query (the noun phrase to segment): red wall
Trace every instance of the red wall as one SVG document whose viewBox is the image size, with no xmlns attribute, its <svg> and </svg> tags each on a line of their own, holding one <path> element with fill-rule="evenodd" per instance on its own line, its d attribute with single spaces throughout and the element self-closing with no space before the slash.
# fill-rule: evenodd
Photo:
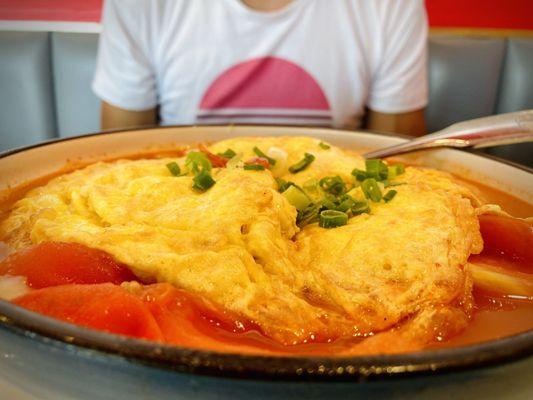
<svg viewBox="0 0 533 400">
<path fill-rule="evenodd" d="M 430 25 L 434 27 L 459 27 L 482 28 L 525 29 L 533 30 L 533 0 L 426 0 L 426 5 L 429 17 Z"/>
<path fill-rule="evenodd" d="M 52 21 L 99 22 L 103 0 L 0 0 L 0 20 L 29 20 Z"/>
<path fill-rule="evenodd" d="M 507 29 L 526 29 L 533 30 L 533 0 L 426 0 L 430 23 L 432 27 L 500 28 Z M 29 20 L 97 22 L 100 18 L 102 0 L 0 0 L 0 20 Z"/>
</svg>

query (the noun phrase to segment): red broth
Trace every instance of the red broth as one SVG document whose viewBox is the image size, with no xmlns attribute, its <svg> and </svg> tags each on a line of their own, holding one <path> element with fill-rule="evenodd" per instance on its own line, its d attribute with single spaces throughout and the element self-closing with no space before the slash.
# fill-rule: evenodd
<svg viewBox="0 0 533 400">
<path fill-rule="evenodd" d="M 474 288 L 475 311 L 468 327 L 460 334 L 443 343 L 439 344 L 435 347 L 448 347 L 469 344 L 504 337 L 533 329 L 533 296 L 508 296 L 480 289 Z M 484 251 L 480 254 L 471 256 L 469 261 L 483 263 L 500 267 L 517 276 L 528 279 L 533 283 L 533 226 L 525 221 L 492 215 L 482 215 L 480 219 L 480 228 L 484 241 Z"/>
</svg>

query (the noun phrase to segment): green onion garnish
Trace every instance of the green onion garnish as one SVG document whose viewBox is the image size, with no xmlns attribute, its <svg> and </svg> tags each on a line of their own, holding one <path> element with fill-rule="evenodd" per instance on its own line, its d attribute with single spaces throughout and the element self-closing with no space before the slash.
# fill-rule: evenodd
<svg viewBox="0 0 533 400">
<path fill-rule="evenodd" d="M 377 182 L 374 178 L 368 178 L 362 182 L 361 187 L 366 198 L 368 198 L 375 202 L 379 202 L 382 198 L 382 194 Z"/>
<path fill-rule="evenodd" d="M 317 179 L 311 179 L 303 183 L 303 189 L 306 191 L 310 192 L 314 192 L 317 190 L 319 183 Z"/>
<path fill-rule="evenodd" d="M 339 201 L 339 203 L 336 208 L 336 210 L 344 212 L 346 212 L 351 209 L 356 203 L 356 202 L 352 197 L 348 195 L 344 195 Z"/>
<path fill-rule="evenodd" d="M 392 179 L 404 173 L 405 172 L 405 168 L 403 164 L 394 164 L 396 165 L 389 166 L 388 169 L 388 178 L 391 179 Z"/>
<path fill-rule="evenodd" d="M 236 154 L 236 152 L 229 148 L 224 152 L 222 153 L 217 153 L 217 155 L 225 158 L 229 159 L 233 158 Z"/>
<path fill-rule="evenodd" d="M 179 176 L 181 173 L 181 169 L 177 163 L 175 162 L 171 162 L 167 164 L 166 165 L 166 166 L 170 173 L 174 176 Z"/>
<path fill-rule="evenodd" d="M 335 195 L 340 195 L 346 192 L 346 186 L 344 182 L 341 177 L 337 175 L 338 176 L 323 177 L 319 182 L 320 187 L 326 192 Z"/>
<path fill-rule="evenodd" d="M 319 214 L 321 209 L 321 205 L 312 203 L 302 211 L 298 211 L 296 223 L 301 228 L 306 225 L 311 223 L 318 222 L 319 218 Z"/>
<path fill-rule="evenodd" d="M 361 182 L 365 180 L 368 177 L 366 171 L 364 171 L 356 168 L 352 171 L 352 175 L 356 178 L 356 180 Z"/>
<path fill-rule="evenodd" d="M 338 203 L 334 197 L 326 197 L 319 202 L 319 204 L 321 207 L 321 209 L 336 210 L 338 205 Z"/>
<path fill-rule="evenodd" d="M 366 167 L 366 171 L 367 177 L 372 178 L 379 180 L 387 179 L 388 175 L 388 168 L 386 164 L 382 160 L 378 159 L 369 159 L 365 161 Z"/>
<path fill-rule="evenodd" d="M 346 224 L 348 220 L 348 215 L 344 212 L 333 210 L 325 210 L 320 212 L 319 221 L 319 226 L 325 228 L 332 228 L 341 226 Z"/>
<path fill-rule="evenodd" d="M 350 196 L 345 194 L 340 197 L 329 196 L 325 198 L 320 201 L 321 208 L 327 210 L 334 210 L 339 211 L 346 212 L 351 209 L 354 204 L 355 204 L 355 200 Z"/>
<path fill-rule="evenodd" d="M 397 169 L 397 174 L 399 175 L 405 173 L 405 166 L 403 164 L 399 163 L 394 165 Z"/>
<path fill-rule="evenodd" d="M 189 172 L 194 172 L 193 184 L 192 188 L 201 191 L 205 191 L 211 187 L 215 184 L 215 180 L 211 176 L 211 172 L 212 166 L 206 154 L 202 152 L 193 152 L 188 153 L 185 161 L 185 165 Z"/>
<path fill-rule="evenodd" d="M 331 148 L 331 146 L 323 142 L 320 142 L 319 145 L 319 147 L 325 150 L 327 150 Z"/>
<path fill-rule="evenodd" d="M 228 161 L 226 165 L 226 168 L 230 169 L 235 168 L 239 165 L 243 156 L 243 155 L 242 151 L 241 153 L 238 153 L 230 159 Z"/>
<path fill-rule="evenodd" d="M 280 178 L 277 178 L 275 179 L 278 185 L 278 191 L 281 193 L 288 189 L 289 186 L 296 185 L 292 182 L 288 181 L 286 181 Z"/>
<path fill-rule="evenodd" d="M 315 156 L 309 153 L 304 153 L 304 158 L 295 164 L 289 167 L 289 171 L 292 173 L 296 173 L 301 171 L 305 169 L 315 160 Z"/>
<path fill-rule="evenodd" d="M 391 201 L 395 196 L 397 193 L 397 191 L 395 190 L 389 190 L 383 197 L 384 201 L 387 202 Z"/>
<path fill-rule="evenodd" d="M 189 171 L 191 171 L 196 174 L 203 171 L 211 171 L 212 165 L 205 153 L 192 151 L 187 154 L 185 162 L 185 165 Z"/>
<path fill-rule="evenodd" d="M 194 185 L 193 183 L 193 188 L 198 190 L 201 191 L 205 191 L 212 187 L 215 183 L 215 181 L 211 176 L 210 172 L 206 170 L 203 170 L 198 173 L 197 173 L 193 179 Z"/>
<path fill-rule="evenodd" d="M 290 204 L 294 206 L 298 211 L 301 211 L 308 207 L 311 203 L 310 199 L 307 195 L 302 189 L 295 185 L 290 185 L 282 194 L 287 200 Z"/>
<path fill-rule="evenodd" d="M 355 201 L 355 204 L 352 206 L 351 211 L 354 216 L 357 215 L 370 212 L 370 208 L 368 203 L 365 199 L 360 201 Z"/>
<path fill-rule="evenodd" d="M 267 160 L 271 166 L 274 166 L 276 164 L 276 160 L 268 156 L 257 147 L 254 147 L 253 150 L 255 154 L 259 157 L 263 158 Z"/>
<path fill-rule="evenodd" d="M 246 170 L 253 170 L 257 171 L 261 170 L 265 170 L 265 168 L 263 165 L 255 164 L 247 164 L 249 165 L 244 165 L 243 169 Z"/>
</svg>

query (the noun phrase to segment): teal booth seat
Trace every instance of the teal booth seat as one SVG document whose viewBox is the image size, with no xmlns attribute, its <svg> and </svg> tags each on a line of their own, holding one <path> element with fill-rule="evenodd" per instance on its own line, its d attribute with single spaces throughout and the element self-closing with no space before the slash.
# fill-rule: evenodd
<svg viewBox="0 0 533 400">
<path fill-rule="evenodd" d="M 90 86 L 94 72 L 98 38 L 98 34 L 46 32 L 0 32 L 0 151 L 56 137 L 63 137 L 99 131 L 99 101 L 92 92 Z M 429 131 L 436 131 L 458 121 L 500 113 L 533 108 L 533 38 L 487 38 L 452 36 L 432 36 L 429 41 L 429 75 L 430 99 L 426 114 Z M 533 144 L 499 146 L 487 152 L 528 165 L 533 167 Z"/>
<path fill-rule="evenodd" d="M 54 90 L 53 89 L 53 73 L 51 65 L 50 34 L 41 32 L 0 32 L 0 151 L 14 147 L 25 145 L 55 137 L 57 133 Z"/>
</svg>

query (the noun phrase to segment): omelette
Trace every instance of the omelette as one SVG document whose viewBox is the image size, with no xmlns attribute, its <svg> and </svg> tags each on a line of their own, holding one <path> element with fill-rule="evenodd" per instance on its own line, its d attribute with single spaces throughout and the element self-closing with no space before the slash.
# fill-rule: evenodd
<svg viewBox="0 0 533 400">
<path fill-rule="evenodd" d="M 165 282 L 204 297 L 221 307 L 254 322 L 265 335 L 287 345 L 307 342 L 317 338 L 368 338 L 360 343 L 361 349 L 382 345 L 399 350 L 445 338 L 466 328 L 472 307 L 472 280 L 464 268 L 470 255 L 480 253 L 483 246 L 477 215 L 484 210 L 475 194 L 447 173 L 411 166 L 365 189 L 365 183 L 358 180 L 354 171 L 365 171 L 365 159 L 353 153 L 309 137 L 247 137 L 224 140 L 207 147 L 209 154 L 227 155 L 227 166 L 199 169 L 185 153 L 182 157 L 101 162 L 53 179 L 45 185 L 34 189 L 16 203 L 0 227 L 0 239 L 16 250 L 47 241 L 77 243 L 106 252 L 129 267 L 137 277 L 145 282 Z M 337 187 L 352 204 L 367 204 L 362 211 L 320 213 L 320 220 L 305 217 L 310 206 L 319 202 L 326 190 L 338 194 Z M 305 201 L 295 203 L 280 186 L 292 188 Z M 326 216 L 341 217 L 342 223 L 329 225 Z M 378 191 L 386 194 L 376 199 L 372 194 Z"/>
</svg>

